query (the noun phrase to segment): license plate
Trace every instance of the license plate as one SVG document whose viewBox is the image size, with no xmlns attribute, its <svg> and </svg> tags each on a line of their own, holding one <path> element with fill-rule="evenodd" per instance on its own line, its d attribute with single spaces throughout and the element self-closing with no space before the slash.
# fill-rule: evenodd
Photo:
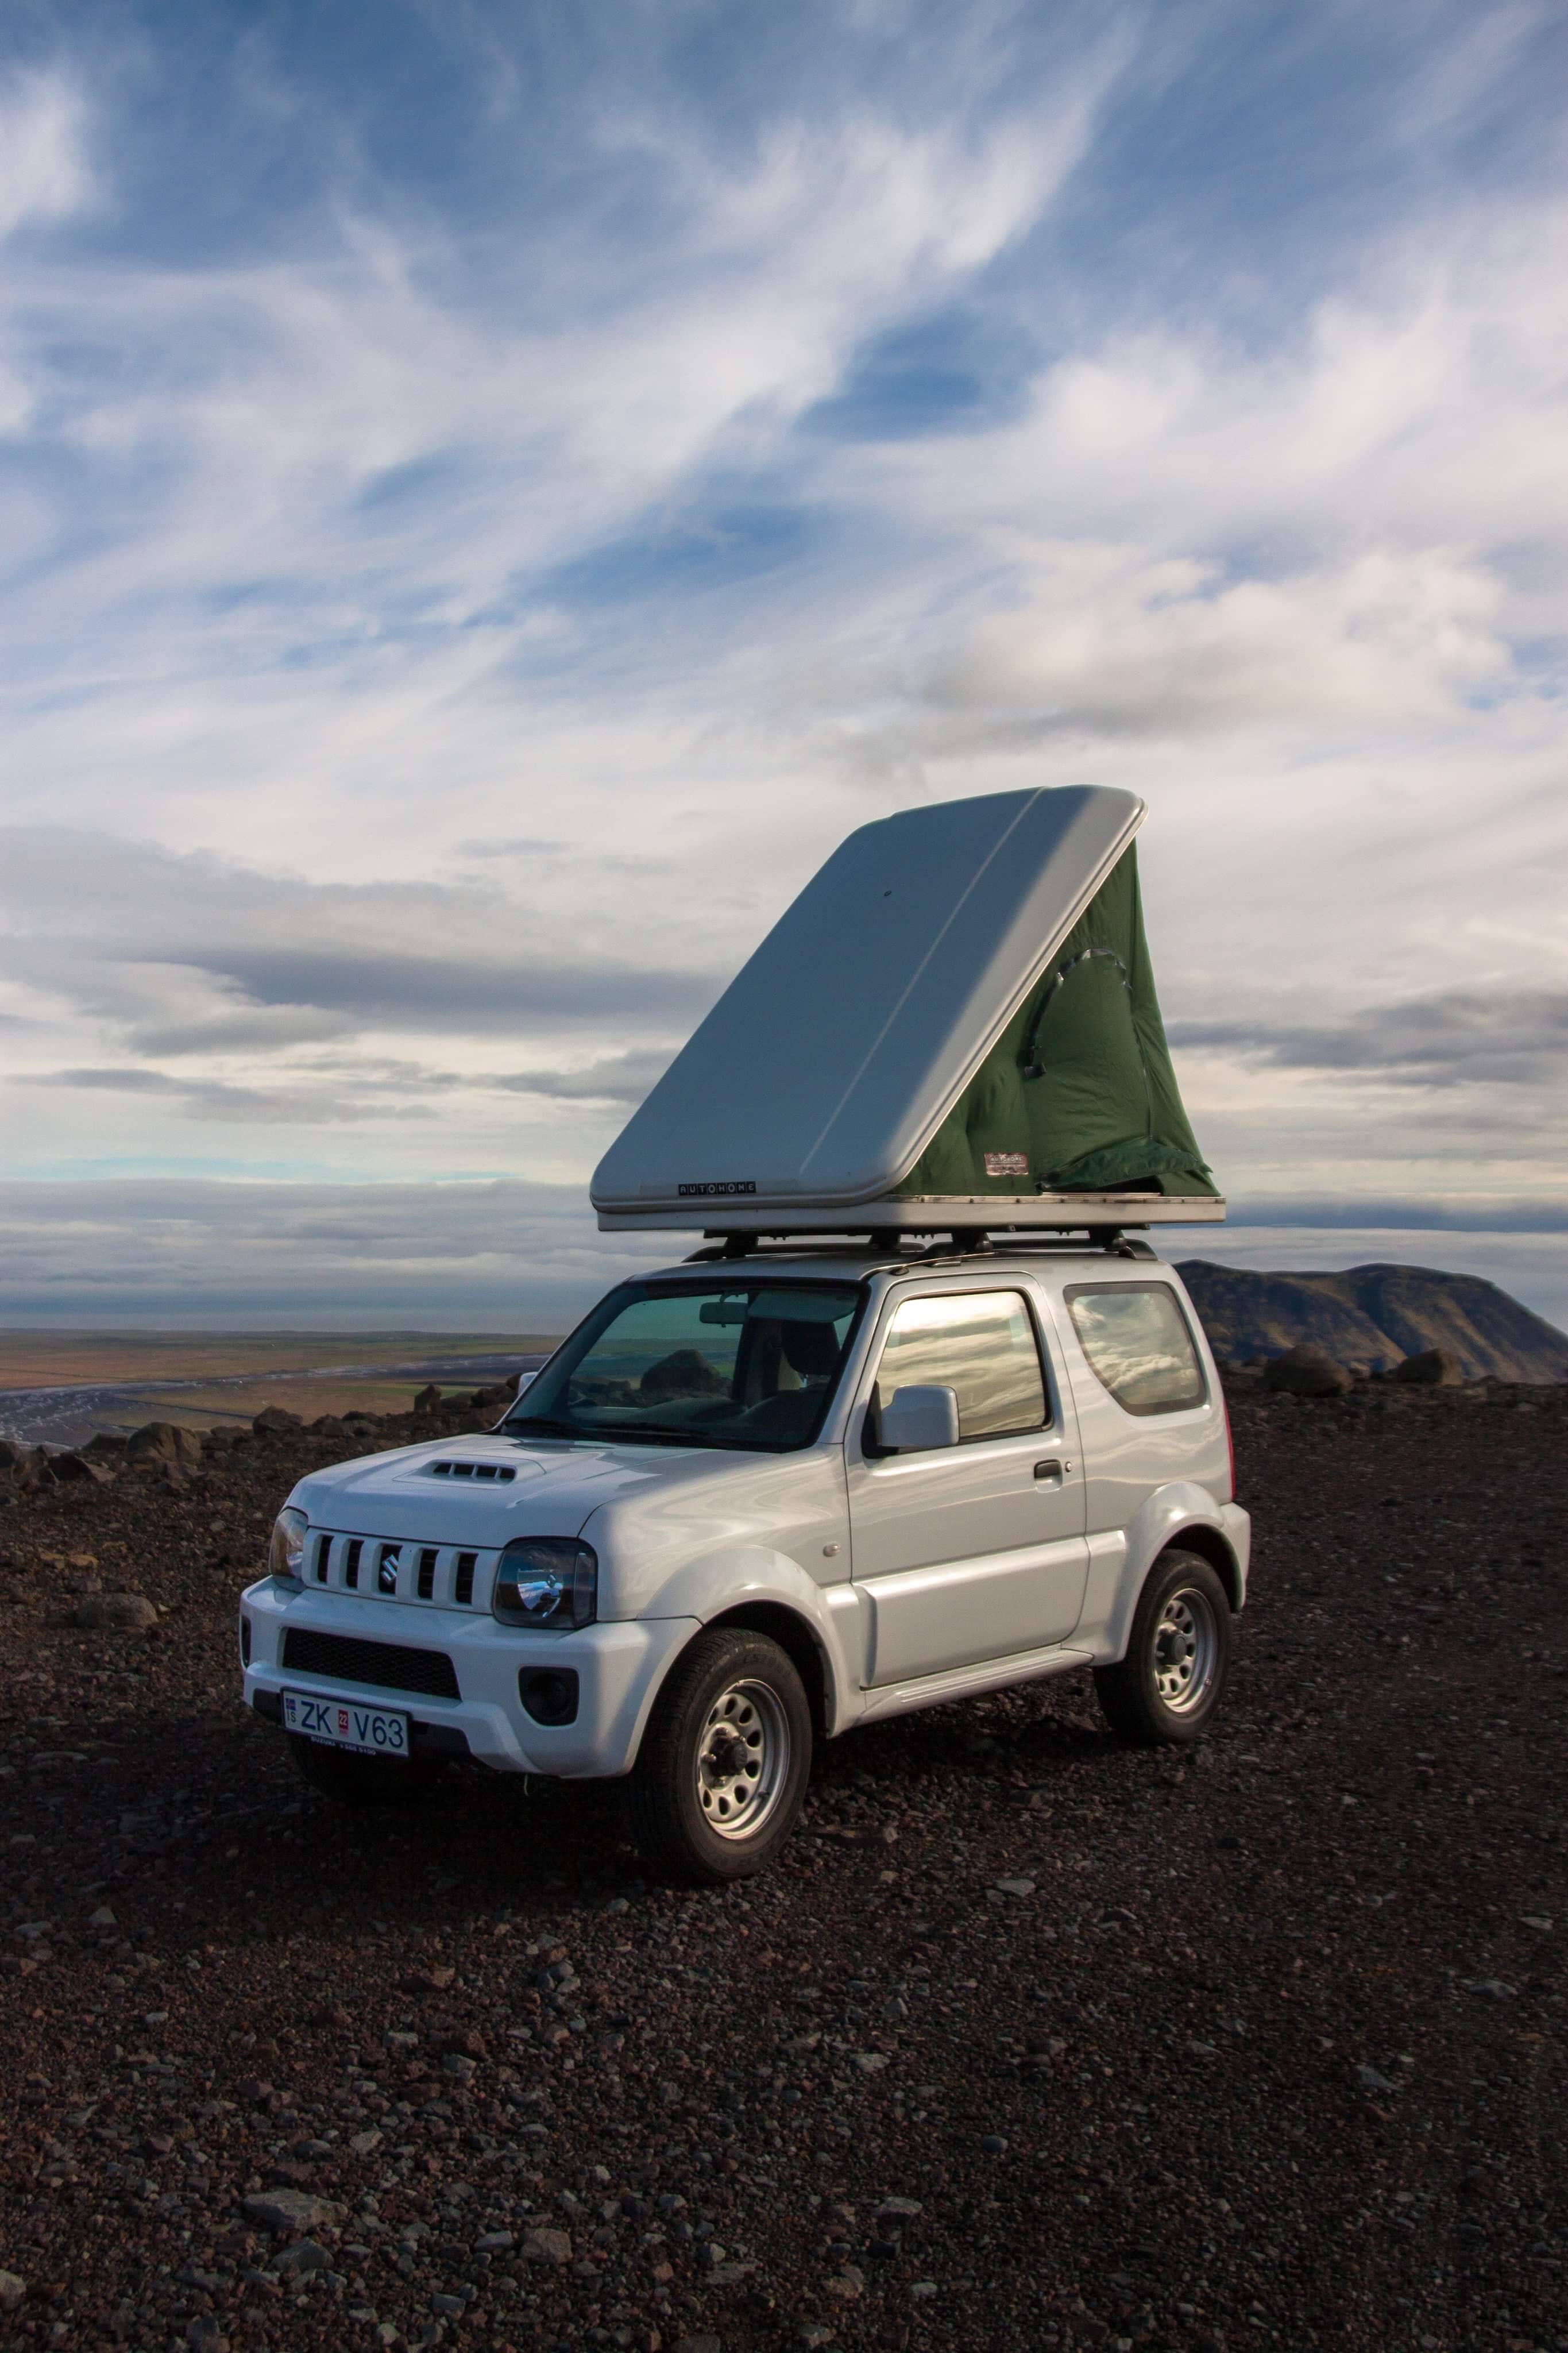
<svg viewBox="0 0 1568 2353">
<path fill-rule="evenodd" d="M 283 1694 L 284 1728 L 317 1741 L 365 1753 L 404 1759 L 409 1758 L 409 1720 L 406 1715 L 334 1698 L 288 1691 Z"/>
</svg>

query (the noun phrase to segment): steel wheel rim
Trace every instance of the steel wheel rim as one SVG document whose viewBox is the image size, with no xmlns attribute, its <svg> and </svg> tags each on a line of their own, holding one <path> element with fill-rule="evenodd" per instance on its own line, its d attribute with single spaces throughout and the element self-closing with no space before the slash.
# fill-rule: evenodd
<svg viewBox="0 0 1568 2353">
<path fill-rule="evenodd" d="M 764 1682 L 747 1677 L 727 1686 L 710 1705 L 697 1746 L 696 1789 L 700 1810 L 710 1831 L 730 1841 L 753 1836 L 775 1810 L 788 1775 L 792 1743 L 787 1715 L 777 1694 Z"/>
<path fill-rule="evenodd" d="M 1173 1715 L 1190 1715 L 1202 1707 L 1214 1683 L 1218 1661 L 1218 1629 L 1210 1598 L 1195 1588 L 1176 1588 L 1164 1600 L 1152 1634 L 1152 1671 L 1156 1690 L 1163 1705 Z"/>
</svg>

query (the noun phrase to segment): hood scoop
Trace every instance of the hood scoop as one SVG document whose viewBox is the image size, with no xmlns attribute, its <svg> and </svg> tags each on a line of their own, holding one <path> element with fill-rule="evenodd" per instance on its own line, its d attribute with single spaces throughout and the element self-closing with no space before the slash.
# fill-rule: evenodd
<svg viewBox="0 0 1568 2353">
<path fill-rule="evenodd" d="M 488 1482 L 511 1482 L 517 1478 L 516 1466 L 487 1461 L 467 1461 L 441 1458 L 426 1465 L 426 1475 L 447 1479 Z"/>
</svg>

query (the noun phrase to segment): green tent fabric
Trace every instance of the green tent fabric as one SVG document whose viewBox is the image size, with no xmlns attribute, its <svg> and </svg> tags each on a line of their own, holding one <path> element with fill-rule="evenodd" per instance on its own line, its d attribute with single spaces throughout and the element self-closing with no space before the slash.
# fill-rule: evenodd
<svg viewBox="0 0 1568 2353">
<path fill-rule="evenodd" d="M 1181 1102 L 1157 1002 L 1143 924 L 1134 845 L 1127 849 L 899 1190 L 900 1196 L 1007 1195 L 1125 1189 L 1181 1197 L 1218 1198 Z"/>
</svg>

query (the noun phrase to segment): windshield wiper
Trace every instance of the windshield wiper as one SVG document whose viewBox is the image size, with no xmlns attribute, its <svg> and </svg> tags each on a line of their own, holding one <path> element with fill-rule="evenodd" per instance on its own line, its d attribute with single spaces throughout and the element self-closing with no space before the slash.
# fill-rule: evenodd
<svg viewBox="0 0 1568 2353">
<path fill-rule="evenodd" d="M 518 1417 L 509 1417 L 502 1426 L 508 1431 L 529 1430 L 540 1433 L 572 1438 L 582 1437 L 589 1434 L 575 1425 L 555 1418 L 533 1415 Z"/>
</svg>

